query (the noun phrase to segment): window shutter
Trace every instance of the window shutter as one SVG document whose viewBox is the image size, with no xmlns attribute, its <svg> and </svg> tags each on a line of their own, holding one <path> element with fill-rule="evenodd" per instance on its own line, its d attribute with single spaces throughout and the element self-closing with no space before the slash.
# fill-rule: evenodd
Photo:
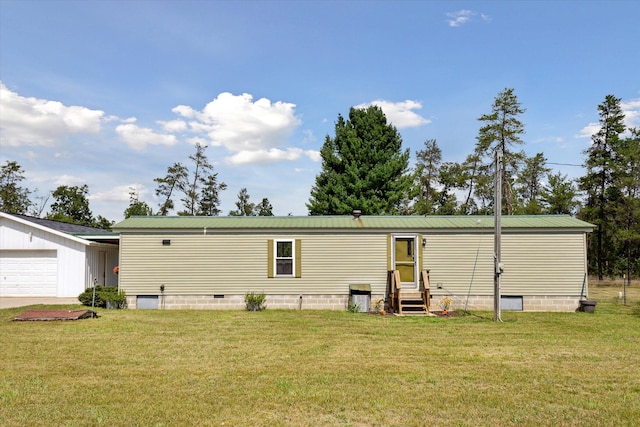
<svg viewBox="0 0 640 427">
<path fill-rule="evenodd" d="M 274 240 L 270 239 L 267 242 L 267 277 L 269 278 L 273 278 L 274 276 Z"/>
<path fill-rule="evenodd" d="M 424 269 L 424 248 L 422 244 L 424 236 L 420 234 L 419 236 L 418 234 L 418 243 L 417 241 L 418 247 L 418 260 L 419 264 L 418 269 L 420 274 L 421 270 Z"/>
<path fill-rule="evenodd" d="M 295 277 L 300 279 L 301 275 L 301 240 L 296 238 L 295 243 L 295 261 L 294 259 L 295 267 Z"/>
<path fill-rule="evenodd" d="M 390 234 L 388 235 L 387 236 L 387 271 L 391 271 L 393 269 L 392 266 L 392 256 L 391 258 L 392 252 L 391 253 L 392 247 L 392 235 Z"/>
</svg>

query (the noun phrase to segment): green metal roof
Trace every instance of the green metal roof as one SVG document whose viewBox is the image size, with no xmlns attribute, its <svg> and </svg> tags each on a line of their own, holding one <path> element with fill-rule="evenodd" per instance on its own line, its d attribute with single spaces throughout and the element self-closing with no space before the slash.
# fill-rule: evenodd
<svg viewBox="0 0 640 427">
<path fill-rule="evenodd" d="M 141 217 L 131 217 L 113 226 L 114 231 L 139 230 L 171 230 L 186 229 L 251 230 L 270 229 L 287 230 L 336 229 L 347 230 L 351 229 L 408 230 L 444 229 L 480 229 L 493 228 L 494 216 L 362 216 L 357 220 L 350 216 L 258 217 L 232 217 L 176 216 L 169 217 L 161 216 L 143 216 Z M 521 229 L 583 229 L 589 231 L 593 229 L 593 225 L 566 215 L 542 215 L 538 216 L 502 216 L 502 228 Z"/>
</svg>

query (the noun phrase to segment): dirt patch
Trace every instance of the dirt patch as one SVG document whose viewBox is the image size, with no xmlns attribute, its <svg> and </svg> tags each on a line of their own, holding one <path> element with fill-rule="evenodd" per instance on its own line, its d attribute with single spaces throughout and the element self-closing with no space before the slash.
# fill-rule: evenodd
<svg viewBox="0 0 640 427">
<path fill-rule="evenodd" d="M 460 317 L 461 315 L 459 312 L 455 311 L 431 311 L 429 312 L 439 317 L 450 318 L 456 317 Z"/>
<path fill-rule="evenodd" d="M 19 321 L 40 321 L 63 320 L 77 320 L 95 317 L 98 317 L 96 313 L 90 310 L 53 310 L 29 309 L 13 319 Z"/>
</svg>

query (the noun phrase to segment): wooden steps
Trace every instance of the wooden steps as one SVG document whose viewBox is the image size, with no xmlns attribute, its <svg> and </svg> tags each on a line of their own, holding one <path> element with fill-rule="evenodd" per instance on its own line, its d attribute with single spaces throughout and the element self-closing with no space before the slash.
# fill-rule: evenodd
<svg viewBox="0 0 640 427">
<path fill-rule="evenodd" d="M 429 275 L 429 270 L 422 270 L 420 278 L 420 289 L 412 290 L 403 290 L 401 284 L 400 273 L 396 270 L 388 271 L 388 302 L 390 311 L 400 315 L 425 316 L 429 315 L 430 292 Z"/>
<path fill-rule="evenodd" d="M 428 314 L 428 310 L 423 298 L 422 292 L 410 292 L 402 291 L 399 295 L 398 314 L 403 315 L 423 316 Z"/>
</svg>

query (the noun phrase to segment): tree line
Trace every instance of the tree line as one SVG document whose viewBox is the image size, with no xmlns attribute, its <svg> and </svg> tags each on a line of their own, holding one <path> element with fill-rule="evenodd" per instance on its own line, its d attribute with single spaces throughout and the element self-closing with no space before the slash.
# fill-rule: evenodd
<svg viewBox="0 0 640 427">
<path fill-rule="evenodd" d="M 219 182 L 217 173 L 213 173 L 213 167 L 205 153 L 206 146 L 196 144 L 195 153 L 189 156 L 192 163 L 192 169 L 179 161 L 168 167 L 166 175 L 154 179 L 156 186 L 155 193 L 161 201 L 156 212 L 144 201 L 140 200 L 138 190 L 130 187 L 128 207 L 123 212 L 123 217 L 157 215 L 166 216 L 174 212 L 176 197 L 182 203 L 183 209 L 176 212 L 180 216 L 216 216 L 220 214 L 220 193 L 228 187 L 225 182 Z M 25 172 L 16 161 L 8 161 L 0 169 L 0 211 L 13 214 L 28 215 L 64 222 L 109 230 L 114 222 L 99 215 L 95 218 L 89 206 L 88 185 L 76 186 L 60 185 L 44 198 L 33 198 L 34 191 L 21 185 L 25 178 Z M 237 209 L 229 211 L 228 216 L 273 216 L 273 208 L 267 197 L 256 203 L 251 203 L 247 188 L 242 188 L 238 194 Z M 43 211 L 50 198 L 53 198 L 48 211 L 43 216 Z"/>
<path fill-rule="evenodd" d="M 501 153 L 504 166 L 501 181 L 503 214 L 569 214 L 594 224 L 596 229 L 588 237 L 589 271 L 601 277 L 625 274 L 637 276 L 640 272 L 640 130 L 625 127 L 621 99 L 609 94 L 598 107 L 599 131 L 593 135 L 590 147 L 583 152 L 585 175 L 575 180 L 551 169 L 543 152 L 528 157 L 523 149 L 525 128 L 519 117 L 525 112 L 513 89 L 507 88 L 496 96 L 489 112 L 478 118 L 480 126 L 472 152 L 461 162 L 443 162 L 441 150 L 436 139 L 427 139 L 415 154 L 416 164 L 409 168 L 410 150 L 402 148 L 402 138 L 379 107 L 351 108 L 347 120 L 339 114 L 333 136 L 327 135 L 320 151 L 322 163 L 306 205 L 310 215 L 345 215 L 358 208 L 367 215 L 493 215 L 496 153 Z M 206 146 L 197 144 L 188 165 L 178 162 L 168 167 L 165 176 L 154 179 L 160 204 L 155 212 L 132 188 L 129 205 L 124 212 L 125 218 L 134 215 L 168 215 L 176 210 L 176 200 L 180 200 L 182 208 L 177 215 L 220 216 L 220 193 L 228 187 L 219 178 L 205 152 Z M 46 218 L 107 228 L 113 224 L 101 216 L 93 217 L 86 198 L 88 187 L 61 186 L 50 194 L 54 199 Z M 38 212 L 30 198 L 31 190 L 20 186 L 25 174 L 17 163 L 9 161 L 2 167 L 0 186 L 1 210 L 12 213 Z M 256 204 L 251 202 L 247 189 L 243 188 L 239 192 L 235 210 L 228 212 L 232 216 L 271 216 L 274 208 L 266 197 Z"/>
<path fill-rule="evenodd" d="M 553 173 L 543 152 L 528 157 L 521 148 L 525 131 L 519 116 L 525 111 L 512 89 L 507 88 L 494 99 L 490 112 L 479 117 L 480 127 L 473 151 L 461 162 L 443 162 L 441 149 L 435 139 L 426 140 L 422 149 L 416 152 L 416 163 L 413 169 L 408 168 L 409 151 L 401 148 L 401 137 L 379 108 L 351 109 L 347 120 L 339 116 L 335 126 L 335 137 L 327 136 L 321 150 L 322 168 L 311 191 L 311 197 L 307 205 L 311 215 L 348 214 L 356 207 L 366 214 L 447 215 L 494 214 L 495 154 L 501 153 L 504 167 L 500 179 L 503 214 L 569 214 L 593 224 L 596 228 L 588 237 L 589 272 L 600 277 L 626 275 L 630 277 L 640 275 L 640 129 L 626 128 L 620 98 L 610 95 L 598 106 L 599 130 L 593 135 L 590 147 L 583 152 L 585 175 L 575 180 L 557 172 Z"/>
</svg>

